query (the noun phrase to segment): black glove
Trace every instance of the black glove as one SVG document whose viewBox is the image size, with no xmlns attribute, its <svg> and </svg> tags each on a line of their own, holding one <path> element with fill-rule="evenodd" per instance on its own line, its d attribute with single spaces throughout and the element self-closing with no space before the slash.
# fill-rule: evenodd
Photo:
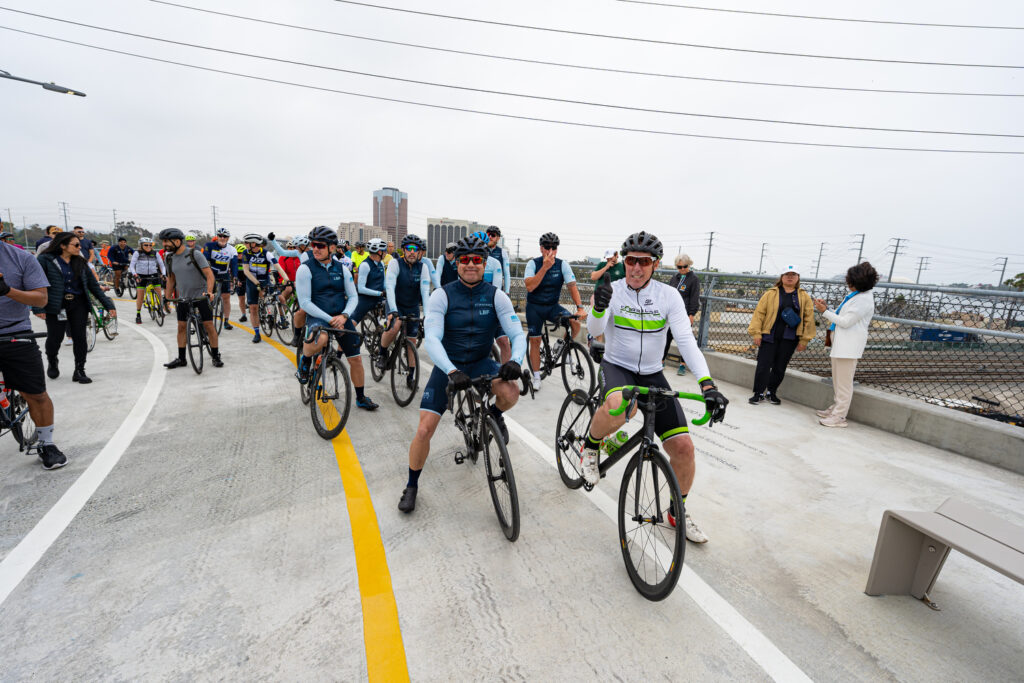
<svg viewBox="0 0 1024 683">
<path fill-rule="evenodd" d="M 268 235 L 268 241 L 273 241 L 275 238 L 275 234 L 274 232 L 270 232 Z"/>
<path fill-rule="evenodd" d="M 598 313 L 607 309 L 610 304 L 613 293 L 609 275 L 606 273 L 602 278 L 601 283 L 594 291 L 594 301 L 593 310 Z"/>
<path fill-rule="evenodd" d="M 455 370 L 448 374 L 449 381 L 449 385 L 453 391 L 458 391 L 467 389 L 472 385 L 472 381 L 468 374 L 460 370 Z"/>
<path fill-rule="evenodd" d="M 522 370 L 520 364 L 511 360 L 502 365 L 498 374 L 499 378 L 506 381 L 519 381 L 522 377 Z"/>
<path fill-rule="evenodd" d="M 710 380 L 704 380 L 701 384 L 706 405 L 706 410 L 711 413 L 711 421 L 708 426 L 714 423 L 723 421 L 729 400 L 720 392 Z"/>
<path fill-rule="evenodd" d="M 9 292 L 11 288 L 6 282 L 3 275 L 0 273 L 0 296 L 6 296 Z"/>
</svg>

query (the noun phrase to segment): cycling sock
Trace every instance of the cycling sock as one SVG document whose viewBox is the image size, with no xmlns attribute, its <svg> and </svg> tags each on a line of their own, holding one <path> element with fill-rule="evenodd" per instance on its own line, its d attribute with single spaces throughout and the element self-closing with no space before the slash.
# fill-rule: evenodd
<svg viewBox="0 0 1024 683">
<path fill-rule="evenodd" d="M 414 470 L 411 468 L 409 468 L 409 478 L 407 483 L 407 487 L 418 488 L 418 480 L 423 469 L 418 470 Z"/>
<path fill-rule="evenodd" d="M 489 411 L 496 419 L 501 417 L 503 415 L 503 411 L 498 408 L 496 404 L 489 407 Z"/>
<path fill-rule="evenodd" d="M 357 395 L 357 400 L 362 400 L 364 397 L 364 387 L 360 386 L 356 387 L 355 386 L 356 397 Z"/>
<path fill-rule="evenodd" d="M 259 337 L 260 335 L 260 329 L 258 326 L 254 326 L 254 332 L 256 337 Z"/>
<path fill-rule="evenodd" d="M 217 347 L 212 347 L 211 345 L 210 349 L 211 355 L 214 359 L 215 358 L 219 357 L 219 348 Z"/>
<path fill-rule="evenodd" d="M 588 432 L 585 441 L 585 448 L 599 450 L 601 443 L 601 441 L 593 438 L 589 431 Z"/>
<path fill-rule="evenodd" d="M 38 437 L 39 445 L 53 444 L 53 434 L 54 426 L 52 425 L 44 427 L 37 425 L 36 429 Z"/>
<path fill-rule="evenodd" d="M 308 369 L 311 363 L 312 358 L 303 354 L 300 356 L 299 369 L 304 370 Z"/>
<path fill-rule="evenodd" d="M 186 357 L 186 348 L 184 347 L 179 347 L 178 350 L 178 354 L 179 360 L 184 361 L 185 361 Z"/>
</svg>

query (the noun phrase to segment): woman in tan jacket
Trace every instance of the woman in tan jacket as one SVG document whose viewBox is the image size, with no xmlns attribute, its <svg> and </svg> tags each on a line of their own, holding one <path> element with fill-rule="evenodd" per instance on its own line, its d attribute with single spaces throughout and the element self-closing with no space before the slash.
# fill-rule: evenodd
<svg viewBox="0 0 1024 683">
<path fill-rule="evenodd" d="M 773 287 L 764 293 L 758 303 L 748 328 L 754 344 L 759 347 L 752 396 L 747 402 L 757 405 L 767 398 L 774 406 L 781 403 L 776 393 L 785 376 L 786 369 L 794 351 L 803 351 L 816 333 L 813 303 L 808 293 L 800 287 L 799 272 L 795 266 L 787 265 Z"/>
</svg>

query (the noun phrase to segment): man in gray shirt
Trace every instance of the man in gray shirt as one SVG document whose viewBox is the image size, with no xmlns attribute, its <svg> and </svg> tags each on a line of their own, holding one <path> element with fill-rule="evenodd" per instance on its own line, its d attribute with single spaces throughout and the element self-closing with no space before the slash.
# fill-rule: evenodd
<svg viewBox="0 0 1024 683">
<path fill-rule="evenodd" d="M 170 228 L 159 232 L 159 239 L 163 242 L 168 280 L 166 288 L 172 298 L 189 299 L 200 299 L 196 305 L 210 343 L 211 356 L 214 367 L 223 367 L 223 362 L 218 349 L 218 337 L 213 321 L 212 308 L 210 302 L 214 292 L 214 274 L 203 252 L 185 247 L 185 235 L 180 229 Z M 169 369 L 186 366 L 187 323 L 191 304 L 180 301 L 177 305 L 177 332 L 178 358 L 164 365 Z"/>
<path fill-rule="evenodd" d="M 29 306 L 41 308 L 47 305 L 49 281 L 38 261 L 29 253 L 0 241 L 0 337 L 5 337 L 5 343 L 0 344 L 0 370 L 7 388 L 17 390 L 25 400 L 36 429 L 39 456 L 45 469 L 59 468 L 67 464 L 67 458 L 53 442 L 54 410 L 52 402 L 46 391 L 42 357 L 35 339 L 26 339 L 10 342 L 20 334 L 32 334 Z"/>
</svg>

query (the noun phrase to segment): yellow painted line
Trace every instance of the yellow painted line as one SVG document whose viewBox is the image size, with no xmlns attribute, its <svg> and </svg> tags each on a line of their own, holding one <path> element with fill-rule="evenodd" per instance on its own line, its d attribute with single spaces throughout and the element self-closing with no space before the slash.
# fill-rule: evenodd
<svg viewBox="0 0 1024 683">
<path fill-rule="evenodd" d="M 331 441 L 335 454 L 343 484 L 352 533 L 362 607 L 364 640 L 369 681 L 409 681 L 409 676 L 398 616 L 397 607 L 379 526 L 366 480 L 346 429 Z M 261 338 L 284 355 L 295 365 L 295 352 L 266 335 Z M 227 321 L 234 327 L 254 334 L 253 328 Z"/>
</svg>

